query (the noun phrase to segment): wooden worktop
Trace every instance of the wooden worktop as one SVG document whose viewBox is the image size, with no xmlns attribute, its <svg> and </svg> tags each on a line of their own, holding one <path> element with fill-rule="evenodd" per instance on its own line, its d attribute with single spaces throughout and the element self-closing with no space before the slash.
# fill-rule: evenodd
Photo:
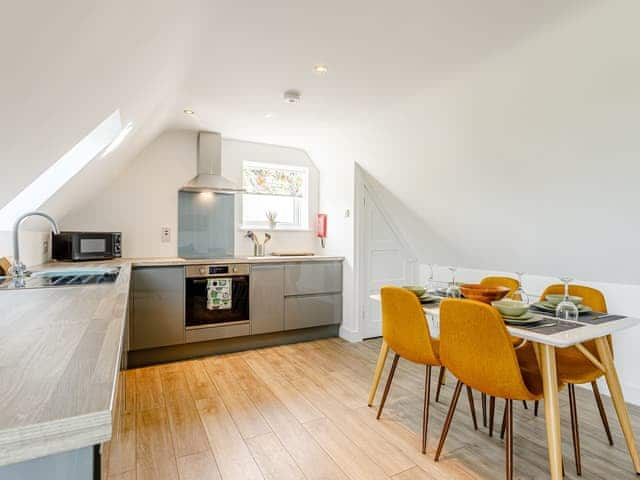
<svg viewBox="0 0 640 480">
<path fill-rule="evenodd" d="M 1 291 L 0 299 L 0 466 L 104 442 L 111 437 L 112 421 L 111 414 L 117 375 L 119 370 L 129 293 L 131 262 L 120 261 L 121 271 L 115 283 L 109 284 Z"/>
<path fill-rule="evenodd" d="M 101 443 L 110 439 L 112 426 L 112 407 L 123 344 L 123 336 L 128 305 L 131 271 L 132 267 L 171 266 L 220 263 L 274 263 L 328 261 L 342 261 L 343 257 L 314 256 L 286 257 L 271 256 L 196 260 L 177 258 L 143 258 L 119 259 L 97 263 L 72 264 L 64 262 L 52 262 L 35 269 L 77 266 L 121 266 L 117 281 L 111 284 L 0 291 L 0 466 Z"/>
</svg>

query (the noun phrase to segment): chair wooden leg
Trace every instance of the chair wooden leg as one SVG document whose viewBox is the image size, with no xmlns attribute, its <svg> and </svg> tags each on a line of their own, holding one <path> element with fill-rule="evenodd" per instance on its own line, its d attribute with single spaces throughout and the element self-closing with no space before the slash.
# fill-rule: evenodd
<svg viewBox="0 0 640 480">
<path fill-rule="evenodd" d="M 505 448 L 506 450 L 506 476 L 507 480 L 512 480 L 513 476 L 513 400 L 507 400 L 505 408 L 506 418 L 506 436 L 507 436 Z"/>
<path fill-rule="evenodd" d="M 538 417 L 539 404 L 539 400 L 536 400 L 534 403 L 534 416 Z"/>
<path fill-rule="evenodd" d="M 466 389 L 467 389 L 467 393 L 469 405 L 469 407 L 472 418 L 474 429 L 474 430 L 478 430 L 477 420 L 476 416 L 476 412 L 474 403 L 473 394 L 471 387 L 467 386 Z"/>
<path fill-rule="evenodd" d="M 490 396 L 489 405 L 489 434 L 491 438 L 493 435 L 494 420 L 495 408 L 495 398 L 494 396 Z"/>
<path fill-rule="evenodd" d="M 614 444 L 608 421 L 606 413 L 599 390 L 598 383 L 594 380 L 591 384 L 595 399 L 607 437 L 609 443 L 612 447 Z"/>
<path fill-rule="evenodd" d="M 508 400 L 506 398 L 505 400 L 505 405 L 503 415 L 501 430 L 501 432 L 500 436 L 501 440 L 504 439 L 506 427 L 507 413 Z"/>
<path fill-rule="evenodd" d="M 370 391 L 368 399 L 368 406 L 371 407 L 374 401 L 375 396 L 382 374 L 387 356 L 388 356 L 389 348 L 388 344 L 383 340 L 381 346 L 379 353 Z"/>
<path fill-rule="evenodd" d="M 387 380 L 380 405 L 377 414 L 376 419 L 379 419 L 380 417 L 386 401 L 392 381 L 397 365 L 399 359 L 399 355 L 395 354 L 389 374 L 388 380 Z"/>
<path fill-rule="evenodd" d="M 571 384 L 568 384 L 568 388 L 570 409 L 570 415 L 572 432 L 572 436 L 574 451 L 574 455 L 577 475 L 581 475 L 581 463 L 580 444 L 577 411 L 575 389 L 575 385 Z"/>
<path fill-rule="evenodd" d="M 526 401 L 523 400 L 522 402 L 525 410 L 528 410 L 528 406 Z"/>
<path fill-rule="evenodd" d="M 438 380 L 435 399 L 436 402 L 439 402 L 441 387 L 444 384 L 446 369 L 444 366 L 440 366 Z"/>
<path fill-rule="evenodd" d="M 428 423 L 429 411 L 431 374 L 432 365 L 427 365 L 425 375 L 425 388 L 424 397 L 423 414 L 422 437 L 422 453 L 425 454 L 426 453 L 427 439 Z"/>
<path fill-rule="evenodd" d="M 487 397 L 485 393 L 481 393 L 481 401 L 482 411 L 483 423 L 483 427 L 487 428 Z"/>
<path fill-rule="evenodd" d="M 449 409 L 443 427 L 439 441 L 439 443 L 435 454 L 434 461 L 438 461 L 440 456 L 449 431 L 458 401 L 463 385 L 461 381 L 458 381 L 456 385 Z"/>
</svg>

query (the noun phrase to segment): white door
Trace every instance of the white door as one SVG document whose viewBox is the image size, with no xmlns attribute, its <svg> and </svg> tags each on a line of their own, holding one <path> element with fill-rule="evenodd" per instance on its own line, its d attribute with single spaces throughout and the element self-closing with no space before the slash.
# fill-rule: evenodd
<svg viewBox="0 0 640 480">
<path fill-rule="evenodd" d="M 395 232 L 365 186 L 363 189 L 364 215 L 362 227 L 363 237 L 361 245 L 363 249 L 362 256 L 363 275 L 365 286 L 361 290 L 361 300 L 364 304 L 361 328 L 363 338 L 369 338 L 381 336 L 381 316 L 380 303 L 370 299 L 369 295 L 379 293 L 382 286 L 389 285 L 405 285 L 410 283 L 413 276 L 413 261 Z"/>
</svg>

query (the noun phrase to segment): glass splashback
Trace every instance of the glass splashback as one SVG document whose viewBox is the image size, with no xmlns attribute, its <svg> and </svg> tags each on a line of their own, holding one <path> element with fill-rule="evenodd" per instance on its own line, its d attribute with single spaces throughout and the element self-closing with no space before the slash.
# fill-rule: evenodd
<svg viewBox="0 0 640 480">
<path fill-rule="evenodd" d="M 178 255 L 183 258 L 215 258 L 234 257 L 234 213 L 235 199 L 233 194 L 229 194 L 209 192 L 190 192 L 180 191 L 178 201 L 179 205 L 178 234 Z"/>
</svg>

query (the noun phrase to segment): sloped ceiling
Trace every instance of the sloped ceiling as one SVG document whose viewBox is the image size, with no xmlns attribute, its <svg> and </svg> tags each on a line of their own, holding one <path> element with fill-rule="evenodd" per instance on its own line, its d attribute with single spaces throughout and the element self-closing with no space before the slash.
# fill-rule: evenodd
<svg viewBox="0 0 640 480">
<path fill-rule="evenodd" d="M 613 155 L 618 173 L 637 173 L 626 168 L 636 145 L 629 141 L 626 128 L 593 145 L 598 131 L 624 114 L 624 120 L 637 120 L 629 109 L 606 111 L 611 105 L 587 105 L 590 94 L 607 102 L 609 76 L 601 75 L 592 90 L 584 80 L 612 67 L 616 88 L 628 93 L 637 81 L 637 61 L 630 21 L 640 13 L 636 2 L 486 0 L 482 2 L 428 0 L 384 1 L 269 1 L 218 0 L 67 2 L 14 2 L 3 17 L 0 41 L 2 63 L 12 74 L 0 76 L 3 111 L 0 122 L 0 160 L 6 173 L 0 181 L 0 205 L 5 203 L 115 108 L 120 108 L 125 122 L 134 121 L 135 131 L 115 154 L 93 163 L 68 183 L 45 207 L 60 218 L 106 186 L 147 143 L 165 128 L 211 129 L 233 138 L 300 147 L 308 151 L 324 177 L 336 175 L 336 166 L 359 164 L 406 209 L 410 218 L 423 220 L 426 228 L 453 245 L 460 258 L 420 260 L 465 263 L 469 266 L 527 270 L 538 274 L 570 269 L 585 277 L 597 271 L 614 280 L 634 277 L 622 259 L 584 261 L 584 255 L 619 237 L 607 233 L 614 227 L 630 235 L 622 214 L 610 216 L 605 229 L 587 230 L 588 217 L 574 201 L 582 192 L 574 187 L 581 182 L 597 189 L 597 154 L 611 162 L 611 149 L 620 141 L 629 155 Z M 628 179 L 622 191 L 601 204 L 589 200 L 584 205 L 606 215 L 605 209 L 634 199 Z M 567 222 L 573 240 L 558 252 L 560 221 L 543 215 L 554 208 Z M 283 90 L 300 89 L 304 99 L 298 106 L 282 103 Z M 615 105 L 637 105 L 638 96 L 610 95 Z M 319 77 L 310 68 L 317 63 L 329 64 L 329 74 Z M 196 116 L 184 116 L 182 108 L 194 108 Z M 623 245 L 629 253 L 635 233 Z M 580 156 L 590 160 L 580 168 Z M 563 196 L 562 184 L 572 185 Z"/>
</svg>

